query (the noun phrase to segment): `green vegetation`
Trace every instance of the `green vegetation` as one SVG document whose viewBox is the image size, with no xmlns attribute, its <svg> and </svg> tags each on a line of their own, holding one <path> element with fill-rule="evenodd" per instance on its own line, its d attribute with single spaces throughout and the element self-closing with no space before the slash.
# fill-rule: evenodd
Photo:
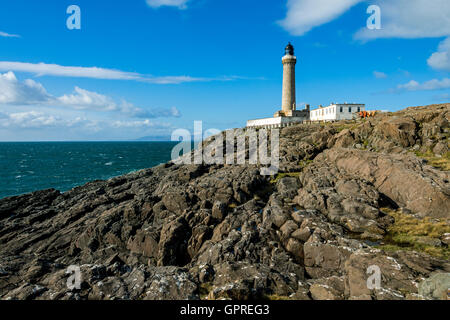
<svg viewBox="0 0 450 320">
<path fill-rule="evenodd" d="M 361 121 L 358 121 L 350 123 L 345 123 L 343 124 L 340 122 L 333 123 L 333 125 L 335 129 L 338 133 L 346 129 L 353 130 L 354 130 L 360 125 Z"/>
<path fill-rule="evenodd" d="M 270 182 L 271 184 L 275 184 L 281 179 L 285 177 L 299 177 L 303 170 L 304 169 L 310 165 L 313 161 L 314 160 L 308 159 L 302 159 L 298 164 L 299 168 L 300 166 L 300 171 L 295 172 L 279 173 L 272 178 Z"/>
<path fill-rule="evenodd" d="M 450 152 L 448 152 L 440 157 L 439 157 L 435 155 L 430 151 L 425 152 L 427 153 L 421 153 L 423 152 L 416 151 L 415 153 L 417 157 L 424 159 L 428 162 L 428 164 L 440 170 L 446 171 L 450 171 Z"/>
<path fill-rule="evenodd" d="M 278 173 L 275 177 L 275 178 L 270 181 L 270 183 L 275 184 L 281 179 L 285 177 L 300 177 L 298 176 L 302 173 L 300 172 L 290 172 L 288 173 Z"/>
<path fill-rule="evenodd" d="M 377 246 L 379 248 L 387 251 L 408 250 L 412 250 L 426 253 L 439 258 L 449 259 L 450 255 L 450 251 L 448 247 L 444 246 L 436 246 L 432 243 L 437 241 L 435 240 L 440 238 L 446 233 L 450 233 L 450 227 L 449 223 L 445 221 L 433 220 L 427 217 L 423 219 L 416 218 L 410 215 L 397 211 L 385 208 L 387 209 L 382 209 L 383 212 L 393 217 L 395 220 L 394 224 L 390 226 L 384 239 L 385 244 Z"/>
</svg>

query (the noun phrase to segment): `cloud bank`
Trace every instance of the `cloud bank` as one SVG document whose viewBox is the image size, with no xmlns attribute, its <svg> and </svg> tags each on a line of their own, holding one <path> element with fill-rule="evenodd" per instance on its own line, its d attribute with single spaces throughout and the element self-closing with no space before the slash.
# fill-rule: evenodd
<svg viewBox="0 0 450 320">
<path fill-rule="evenodd" d="M 413 80 L 405 84 L 402 84 L 398 85 L 396 89 L 392 90 L 392 91 L 396 92 L 411 91 L 427 91 L 440 90 L 449 89 L 450 87 L 450 78 L 445 78 L 441 80 L 437 79 L 434 79 L 421 83 L 417 81 Z"/>
<path fill-rule="evenodd" d="M 24 72 L 33 74 L 37 76 L 51 76 L 64 77 L 85 78 L 109 80 L 127 80 L 158 84 L 176 84 L 196 82 L 225 81 L 230 81 L 239 79 L 243 79 L 243 77 L 236 76 L 228 77 L 208 78 L 202 77 L 193 77 L 185 75 L 179 76 L 163 76 L 159 77 L 131 72 L 127 72 L 118 70 L 94 67 L 85 67 L 63 66 L 55 64 L 14 62 L 10 61 L 0 61 L 0 71 L 4 71 Z"/>
<path fill-rule="evenodd" d="M 149 119 L 139 120 L 124 120 L 116 121 L 96 120 L 88 119 L 84 117 L 76 117 L 72 119 L 66 119 L 62 117 L 38 111 L 29 111 L 25 112 L 17 112 L 8 114 L 0 112 L 0 129 L 8 129 L 12 130 L 17 129 L 34 129 L 38 130 L 43 129 L 54 129 L 59 130 L 63 129 L 78 130 L 87 133 L 93 133 L 102 131 L 109 132 L 119 129 L 134 130 L 142 131 L 140 130 L 150 129 L 162 132 L 166 132 L 170 129 L 174 129 L 172 125 L 168 123 L 163 123 L 159 121 L 153 121 Z"/>
<path fill-rule="evenodd" d="M 70 94 L 66 94 L 60 97 L 56 97 L 49 94 L 43 86 L 39 83 L 29 79 L 22 82 L 18 80 L 13 72 L 9 72 L 4 74 L 0 74 L 0 105 L 27 105 L 70 108 L 77 110 L 82 110 L 108 112 L 114 112 L 119 113 L 131 118 L 140 118 L 181 117 L 180 113 L 177 108 L 173 107 L 169 109 L 162 108 L 149 110 L 137 107 L 130 103 L 124 100 L 117 102 L 112 98 L 102 94 L 75 87 L 74 92 Z"/>
</svg>

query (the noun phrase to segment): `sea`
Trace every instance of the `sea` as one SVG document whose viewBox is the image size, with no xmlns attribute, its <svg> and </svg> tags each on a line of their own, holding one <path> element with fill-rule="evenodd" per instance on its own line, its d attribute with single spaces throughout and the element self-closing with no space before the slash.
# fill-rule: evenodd
<svg viewBox="0 0 450 320">
<path fill-rule="evenodd" d="M 53 188 L 64 192 L 94 180 L 103 180 L 151 167 L 170 161 L 173 148 L 178 142 L 146 142 L 8 142 L 0 143 L 0 198 L 24 194 L 39 190 Z"/>
</svg>

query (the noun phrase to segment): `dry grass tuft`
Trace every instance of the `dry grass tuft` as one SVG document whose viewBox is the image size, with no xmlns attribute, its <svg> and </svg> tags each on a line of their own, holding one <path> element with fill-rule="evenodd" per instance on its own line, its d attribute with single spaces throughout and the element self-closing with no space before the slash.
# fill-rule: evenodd
<svg viewBox="0 0 450 320">
<path fill-rule="evenodd" d="M 448 221 L 434 220 L 427 217 L 422 219 L 397 211 L 389 209 L 383 209 L 381 210 L 395 219 L 394 224 L 390 226 L 384 239 L 386 244 L 379 246 L 382 249 L 391 251 L 404 250 L 413 250 L 423 252 L 439 258 L 448 259 L 450 255 L 450 251 L 448 247 L 442 244 L 436 246 L 435 243 L 439 244 L 439 239 L 445 234 L 450 232 L 450 226 Z"/>
</svg>

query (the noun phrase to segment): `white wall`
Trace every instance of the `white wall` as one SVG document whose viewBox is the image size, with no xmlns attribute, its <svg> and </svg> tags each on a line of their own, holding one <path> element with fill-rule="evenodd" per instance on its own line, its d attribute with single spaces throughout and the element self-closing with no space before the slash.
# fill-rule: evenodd
<svg viewBox="0 0 450 320">
<path fill-rule="evenodd" d="M 247 122 L 247 127 L 256 127 L 275 126 L 279 126 L 291 123 L 299 123 L 308 120 L 308 119 L 301 117 L 276 117 L 272 118 L 265 118 L 261 119 L 249 120 Z"/>
<path fill-rule="evenodd" d="M 320 109 L 311 110 L 311 121 L 324 121 L 345 120 L 349 120 L 353 119 L 353 115 L 359 111 L 365 111 L 365 105 L 361 104 L 334 104 L 327 107 L 319 108 Z M 342 107 L 342 112 L 340 111 Z"/>
<path fill-rule="evenodd" d="M 281 118 L 279 117 L 275 118 L 266 118 L 262 119 L 248 120 L 247 123 L 247 127 L 263 126 L 272 125 L 277 125 L 281 124 Z"/>
<path fill-rule="evenodd" d="M 330 106 L 318 109 L 312 110 L 311 113 L 310 117 L 311 121 L 322 121 L 326 120 L 330 121 L 332 120 L 336 120 L 336 108 L 335 104 Z"/>
</svg>

